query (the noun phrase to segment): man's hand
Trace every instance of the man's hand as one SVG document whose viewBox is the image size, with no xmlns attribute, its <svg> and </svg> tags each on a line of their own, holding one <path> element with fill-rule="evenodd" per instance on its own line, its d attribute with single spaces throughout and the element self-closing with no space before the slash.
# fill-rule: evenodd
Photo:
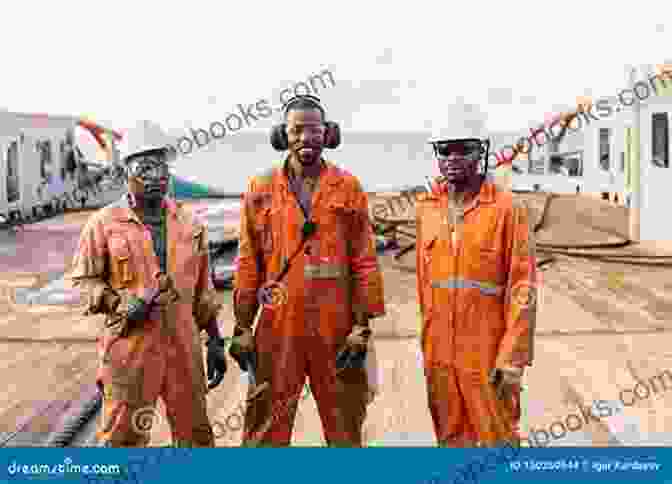
<svg viewBox="0 0 672 484">
<path fill-rule="evenodd" d="M 115 312 L 121 301 L 121 297 L 113 290 L 108 286 L 100 284 L 93 287 L 88 293 L 88 303 L 87 308 L 84 314 L 85 316 L 101 314 L 111 314 Z"/>
<path fill-rule="evenodd" d="M 218 386 L 222 381 L 227 370 L 227 365 L 225 344 L 225 340 L 218 335 L 211 335 L 207 342 L 207 364 L 208 390 L 211 390 Z"/>
<path fill-rule="evenodd" d="M 231 356 L 238 364 L 242 371 L 246 372 L 249 371 L 248 365 L 256 366 L 256 354 L 254 342 L 254 335 L 251 328 L 242 328 L 237 326 L 234 331 L 232 343 L 229 352 Z"/>
<path fill-rule="evenodd" d="M 522 379 L 523 369 L 514 367 L 508 367 L 504 368 L 496 368 L 491 372 L 489 382 L 494 386 L 498 400 L 507 399 L 511 397 L 515 389 L 519 388 Z"/>
<path fill-rule="evenodd" d="M 347 368 L 363 368 L 368 346 L 368 342 L 371 334 L 371 329 L 366 325 L 360 325 L 358 324 L 353 326 L 351 333 L 347 336 L 345 344 L 338 352 L 336 362 L 338 372 Z"/>
<path fill-rule="evenodd" d="M 142 298 L 133 296 L 129 298 L 127 312 L 126 316 L 129 322 L 137 322 L 142 321 L 148 319 L 150 310 L 149 303 Z"/>
</svg>

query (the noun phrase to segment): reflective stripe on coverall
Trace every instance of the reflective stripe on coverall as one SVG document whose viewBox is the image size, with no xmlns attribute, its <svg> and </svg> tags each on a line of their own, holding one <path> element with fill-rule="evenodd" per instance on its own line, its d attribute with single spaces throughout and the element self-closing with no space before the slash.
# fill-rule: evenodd
<svg viewBox="0 0 672 484">
<path fill-rule="evenodd" d="M 520 388 L 515 392 L 511 401 L 498 401 L 488 381 L 489 372 L 496 367 L 523 367 L 532 363 L 534 326 L 536 315 L 536 279 L 535 246 L 527 208 L 515 200 L 511 194 L 486 181 L 473 201 L 465 207 L 452 200 L 441 186 L 435 186 L 430 193 L 422 194 L 416 207 L 418 292 L 423 321 L 422 343 L 430 409 L 438 442 L 443 445 L 467 446 L 480 444 L 492 445 L 503 440 L 517 439 L 517 428 L 520 417 Z"/>
<path fill-rule="evenodd" d="M 161 396 L 165 404 L 174 445 L 214 446 L 214 438 L 208 418 L 205 399 L 206 389 L 202 344 L 199 333 L 218 312 L 220 308 L 210 277 L 207 233 L 206 228 L 172 200 L 165 201 L 167 225 L 167 271 L 179 295 L 179 300 L 154 311 L 149 320 L 132 324 L 128 337 L 115 336 L 114 319 L 108 316 L 98 344 L 99 362 L 97 381 L 104 391 L 103 404 L 103 417 L 98 430 L 98 440 L 109 446 L 143 446 L 148 444 L 157 397 Z M 105 284 L 119 293 L 123 299 L 117 312 L 124 312 L 130 295 L 147 298 L 150 290 L 157 287 L 156 275 L 160 270 L 159 260 L 154 251 L 151 234 L 129 206 L 128 200 L 125 196 L 118 203 L 100 210 L 91 217 L 82 232 L 70 275 L 72 281 L 90 291 Z"/>
<path fill-rule="evenodd" d="M 384 315 L 382 276 L 378 266 L 373 233 L 368 216 L 368 198 L 356 177 L 326 161 L 312 199 L 311 217 L 318 229 L 294 260 L 283 282 L 286 289 L 284 304 L 264 308 L 255 332 L 255 342 L 258 355 L 257 384 L 268 382 L 270 387 L 248 405 L 245 421 L 244 444 L 289 445 L 297 406 L 296 401 L 307 375 L 318 407 L 327 443 L 333 445 L 360 446 L 368 396 L 366 370 L 348 369 L 336 376 L 336 354 L 352 328 L 355 318 L 362 314 L 375 317 Z M 251 327 L 258 306 L 257 291 L 265 282 L 274 279 L 287 259 L 292 256 L 300 244 L 304 215 L 289 186 L 285 164 L 271 169 L 250 181 L 243 205 L 238 260 L 234 288 L 234 308 L 238 324 Z"/>
</svg>

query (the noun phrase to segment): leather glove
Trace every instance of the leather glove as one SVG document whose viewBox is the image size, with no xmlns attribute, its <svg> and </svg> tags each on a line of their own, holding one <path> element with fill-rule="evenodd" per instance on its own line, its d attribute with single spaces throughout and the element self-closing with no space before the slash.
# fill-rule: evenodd
<svg viewBox="0 0 672 484">
<path fill-rule="evenodd" d="M 84 314 L 85 316 L 101 314 L 111 314 L 115 312 L 121 301 L 121 297 L 112 289 L 110 287 L 101 285 L 94 288 L 89 292 L 88 299 L 88 306 Z"/>
<path fill-rule="evenodd" d="M 363 368 L 366 356 L 371 330 L 367 325 L 356 324 L 348 336 L 344 345 L 339 351 L 337 355 L 336 365 L 339 372 L 347 368 Z"/>
<path fill-rule="evenodd" d="M 515 390 L 519 387 L 522 379 L 523 369 L 512 367 L 505 368 L 497 368 L 493 369 L 490 375 L 489 382 L 493 385 L 498 399 L 502 400 L 510 398 Z"/>
<path fill-rule="evenodd" d="M 218 386 L 222 381 L 227 370 L 227 365 L 225 340 L 219 336 L 210 336 L 206 344 L 207 350 L 207 364 L 208 390 L 211 390 Z"/>
<path fill-rule="evenodd" d="M 161 274 L 158 279 L 159 293 L 156 298 L 156 304 L 159 306 L 163 306 L 171 304 L 179 300 L 179 294 L 177 290 L 171 277 L 165 274 Z"/>
<path fill-rule="evenodd" d="M 234 331 L 233 337 L 229 353 L 233 359 L 237 362 L 242 371 L 247 372 L 252 365 L 252 370 L 256 370 L 256 353 L 254 345 L 254 335 L 251 328 L 243 328 L 237 326 Z"/>
</svg>

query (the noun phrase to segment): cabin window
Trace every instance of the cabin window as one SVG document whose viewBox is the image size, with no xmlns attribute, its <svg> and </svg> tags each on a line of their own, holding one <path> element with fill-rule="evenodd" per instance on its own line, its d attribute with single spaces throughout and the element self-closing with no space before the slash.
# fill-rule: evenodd
<svg viewBox="0 0 672 484">
<path fill-rule="evenodd" d="M 6 185 L 7 187 L 7 202 L 12 203 L 18 201 L 20 197 L 19 184 L 18 161 L 18 141 L 12 141 L 9 146 L 6 153 L 7 165 L 7 181 Z"/>
<path fill-rule="evenodd" d="M 40 159 L 40 173 L 42 178 L 45 179 L 49 178 L 51 175 L 52 155 L 51 146 L 51 142 L 48 140 L 44 141 L 37 142 L 37 149 Z"/>
<path fill-rule="evenodd" d="M 601 169 L 606 171 L 610 170 L 610 128 L 599 128 L 599 160 Z"/>
<path fill-rule="evenodd" d="M 669 168 L 669 119 L 667 113 L 654 113 L 652 117 L 652 163 L 656 166 L 662 168 Z"/>
</svg>

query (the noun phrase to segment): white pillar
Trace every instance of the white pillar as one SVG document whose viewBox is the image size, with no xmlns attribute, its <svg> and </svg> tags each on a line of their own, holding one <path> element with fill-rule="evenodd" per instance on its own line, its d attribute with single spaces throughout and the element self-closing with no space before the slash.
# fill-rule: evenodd
<svg viewBox="0 0 672 484">
<path fill-rule="evenodd" d="M 631 161 L 631 191 L 632 189 L 629 217 L 629 236 L 632 241 L 638 242 L 640 238 L 641 192 L 641 160 L 641 140 L 640 135 L 641 121 L 640 102 L 636 99 L 632 107 L 632 142 L 634 146 L 634 155 Z M 630 71 L 630 86 L 634 89 L 634 84 L 638 79 L 636 67 L 633 66 Z"/>
</svg>

